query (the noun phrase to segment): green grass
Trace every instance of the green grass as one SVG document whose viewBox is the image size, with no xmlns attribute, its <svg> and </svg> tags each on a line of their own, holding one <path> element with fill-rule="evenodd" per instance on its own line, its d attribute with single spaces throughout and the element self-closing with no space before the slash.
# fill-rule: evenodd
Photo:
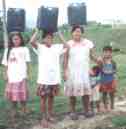
<svg viewBox="0 0 126 129">
<path fill-rule="evenodd" d="M 112 118 L 112 122 L 115 128 L 116 127 L 125 127 L 126 125 L 126 115 L 124 116 L 125 115 L 121 116 L 122 115 L 118 116 Z"/>
<path fill-rule="evenodd" d="M 118 79 L 118 84 L 117 91 L 118 89 L 117 95 L 119 96 L 123 95 L 122 96 L 126 94 L 125 92 L 126 90 L 125 83 L 126 85 L 126 76 L 125 71 L 126 67 L 125 63 L 126 65 L 126 60 L 125 59 L 126 55 L 117 55 L 115 57 L 115 61 L 117 62 L 117 66 L 118 72 L 117 73 L 118 77 L 117 75 Z"/>
</svg>

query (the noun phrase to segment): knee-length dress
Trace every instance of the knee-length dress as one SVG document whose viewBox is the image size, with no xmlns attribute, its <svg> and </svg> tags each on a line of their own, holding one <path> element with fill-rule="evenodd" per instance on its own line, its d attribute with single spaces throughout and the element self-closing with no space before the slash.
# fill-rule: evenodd
<svg viewBox="0 0 126 129">
<path fill-rule="evenodd" d="M 68 96 L 79 96 L 90 95 L 91 93 L 91 89 L 89 76 L 90 58 L 90 51 L 94 46 L 92 42 L 90 40 L 86 39 L 82 39 L 80 42 L 76 43 L 76 42 L 72 40 L 68 41 L 68 45 L 70 46 L 68 62 L 68 77 L 65 83 L 65 95 Z"/>
</svg>

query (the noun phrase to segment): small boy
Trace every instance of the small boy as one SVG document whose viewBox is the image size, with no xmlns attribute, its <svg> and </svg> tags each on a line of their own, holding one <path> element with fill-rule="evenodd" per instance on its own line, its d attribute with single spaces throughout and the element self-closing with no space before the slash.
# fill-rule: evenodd
<svg viewBox="0 0 126 129">
<path fill-rule="evenodd" d="M 100 66 L 101 68 L 101 83 L 100 92 L 102 93 L 102 97 L 104 106 L 105 112 L 114 109 L 114 101 L 115 95 L 117 84 L 116 75 L 117 69 L 115 61 L 113 59 L 112 51 L 112 47 L 110 46 L 105 46 L 103 49 L 102 61 L 100 65 L 102 66 Z M 109 94 L 109 99 L 108 97 Z M 110 101 L 109 103 L 107 102 Z"/>
</svg>

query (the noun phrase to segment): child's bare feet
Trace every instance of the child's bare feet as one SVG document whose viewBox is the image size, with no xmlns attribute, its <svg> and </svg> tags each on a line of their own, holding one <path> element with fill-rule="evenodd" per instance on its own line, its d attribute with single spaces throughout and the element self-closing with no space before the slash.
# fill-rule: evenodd
<svg viewBox="0 0 126 129">
<path fill-rule="evenodd" d="M 16 128 L 17 124 L 16 120 L 17 118 L 16 119 L 17 115 L 17 112 L 16 111 L 12 111 L 10 115 L 11 115 L 11 117 L 10 121 L 12 125 L 13 128 Z"/>
<path fill-rule="evenodd" d="M 106 109 L 108 113 L 111 112 L 111 108 L 109 104 L 106 106 Z"/>
<path fill-rule="evenodd" d="M 97 108 L 97 114 L 101 114 L 102 112 L 103 111 L 99 108 Z"/>
<path fill-rule="evenodd" d="M 106 113 L 107 112 L 106 108 L 103 108 L 102 106 L 101 111 L 102 113 Z"/>
<path fill-rule="evenodd" d="M 17 113 L 16 111 L 12 111 L 11 114 L 11 120 L 14 121 L 15 121 Z"/>
<path fill-rule="evenodd" d="M 110 110 L 112 109 L 108 108 L 106 109 L 108 113 L 112 111 Z"/>
<path fill-rule="evenodd" d="M 111 112 L 111 109 L 108 107 L 106 107 L 102 109 L 102 113 L 107 113 Z"/>
<path fill-rule="evenodd" d="M 47 118 L 49 122 L 54 123 L 56 122 L 56 120 L 54 116 L 55 115 L 48 115 L 48 117 Z"/>
<path fill-rule="evenodd" d="M 49 128 L 49 124 L 47 119 L 43 118 L 41 121 L 41 126 L 44 128 Z"/>
</svg>

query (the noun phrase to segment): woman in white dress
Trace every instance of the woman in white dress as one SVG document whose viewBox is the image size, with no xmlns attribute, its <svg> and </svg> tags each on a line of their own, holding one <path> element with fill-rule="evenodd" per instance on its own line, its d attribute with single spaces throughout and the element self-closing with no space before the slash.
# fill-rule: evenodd
<svg viewBox="0 0 126 129">
<path fill-rule="evenodd" d="M 64 63 L 64 70 L 65 88 L 65 95 L 70 97 L 70 115 L 71 119 L 77 119 L 77 115 L 75 112 L 76 98 L 77 96 L 81 96 L 82 97 L 82 101 L 85 111 L 85 116 L 88 117 L 92 116 L 92 114 L 90 111 L 90 104 L 89 100 L 91 93 L 91 88 L 89 78 L 89 74 L 90 56 L 95 62 L 96 60 L 93 53 L 94 44 L 89 40 L 85 38 L 82 38 L 82 35 L 84 31 L 82 27 L 78 26 L 74 26 L 72 29 L 72 40 L 68 41 L 69 50 L 67 54 L 65 54 Z"/>
</svg>

